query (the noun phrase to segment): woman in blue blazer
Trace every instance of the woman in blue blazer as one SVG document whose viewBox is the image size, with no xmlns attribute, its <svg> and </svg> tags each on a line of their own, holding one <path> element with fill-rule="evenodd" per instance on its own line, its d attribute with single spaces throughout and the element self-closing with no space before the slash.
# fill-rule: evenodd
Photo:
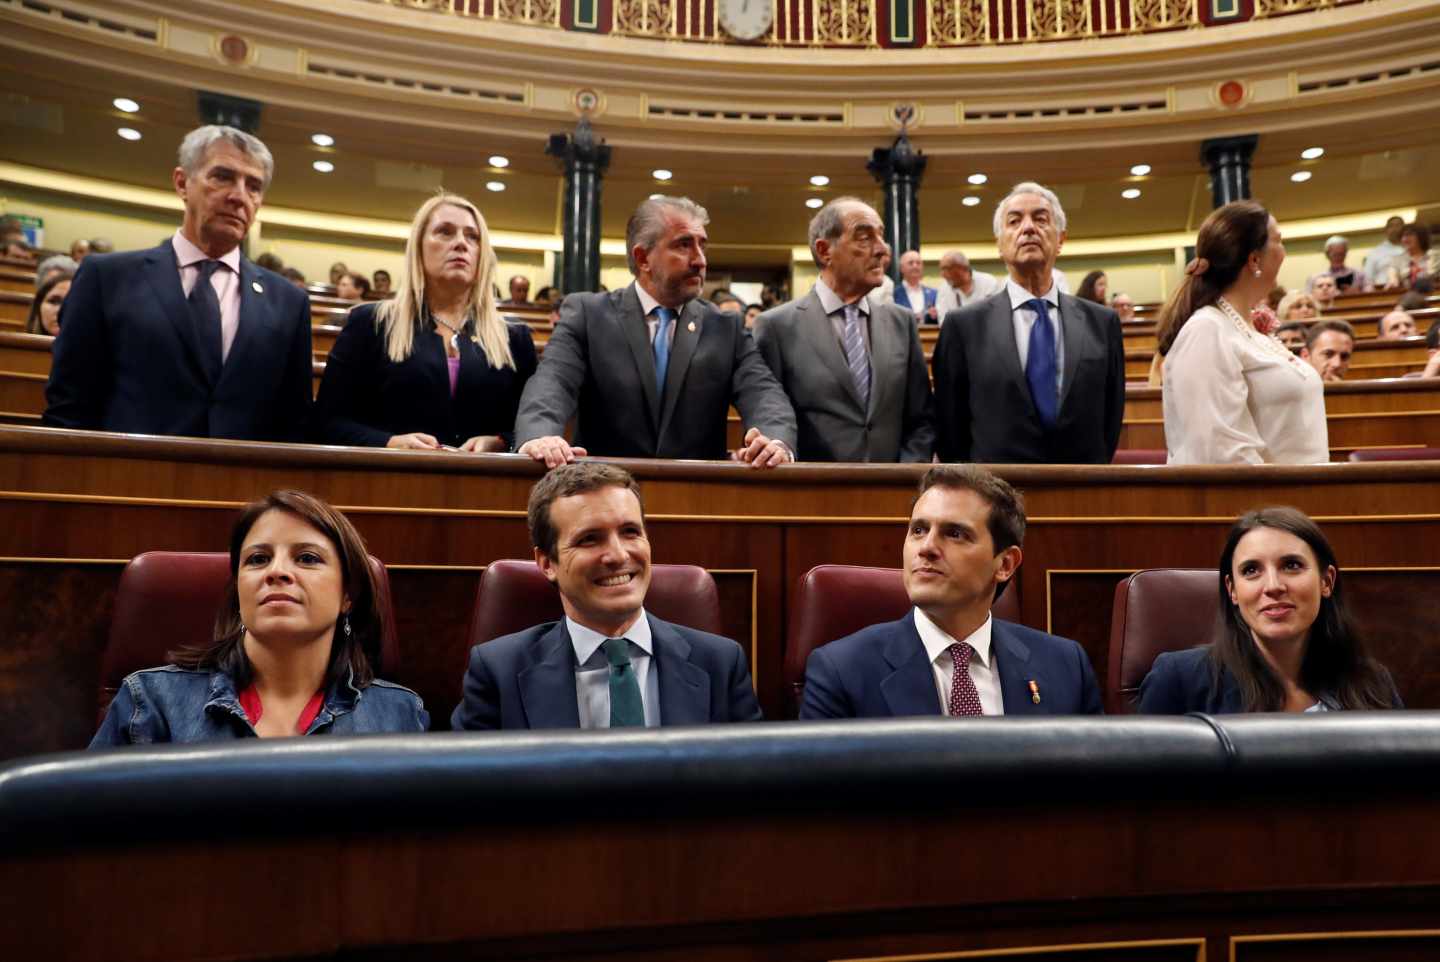
<svg viewBox="0 0 1440 962">
<path fill-rule="evenodd" d="M 1295 508 L 1273 507 L 1247 513 L 1233 525 L 1218 564 L 1222 621 L 1219 639 L 1214 645 L 1160 655 L 1141 686 L 1139 712 L 1153 714 L 1267 712 L 1302 712 L 1403 707 L 1387 670 L 1370 657 L 1342 602 L 1337 560 L 1329 543 L 1314 522 Z"/>
<path fill-rule="evenodd" d="M 329 354 L 317 401 L 314 435 L 322 443 L 429 450 L 508 451 L 523 386 L 538 364 L 529 326 L 504 322 L 496 307 L 493 280 L 497 265 L 483 217 L 474 205 L 458 195 L 440 194 L 423 204 L 414 217 L 396 295 L 387 301 L 356 307 Z"/>
</svg>

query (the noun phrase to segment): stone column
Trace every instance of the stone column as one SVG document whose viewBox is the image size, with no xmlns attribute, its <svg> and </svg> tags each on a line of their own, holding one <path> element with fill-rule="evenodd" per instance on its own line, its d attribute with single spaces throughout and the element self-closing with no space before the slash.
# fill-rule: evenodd
<svg viewBox="0 0 1440 962">
<path fill-rule="evenodd" d="M 546 151 L 563 165 L 566 180 L 561 273 L 562 293 L 598 291 L 600 283 L 600 229 L 602 177 L 610 161 L 611 147 L 596 139 L 588 117 L 582 116 L 573 135 L 557 134 L 551 136 Z"/>
<path fill-rule="evenodd" d="M 884 217 L 887 242 L 892 249 L 892 259 L 889 269 L 890 277 L 899 284 L 898 264 L 901 254 L 908 250 L 918 250 L 920 243 L 920 232 L 917 196 L 927 161 L 923 154 L 912 147 L 903 129 L 891 147 L 875 149 L 867 168 L 885 190 Z"/>
<path fill-rule="evenodd" d="M 1258 134 L 1204 140 L 1202 144 L 1201 155 L 1211 174 L 1212 204 L 1217 208 L 1228 202 L 1251 198 L 1250 179 L 1251 161 L 1258 142 Z"/>
</svg>

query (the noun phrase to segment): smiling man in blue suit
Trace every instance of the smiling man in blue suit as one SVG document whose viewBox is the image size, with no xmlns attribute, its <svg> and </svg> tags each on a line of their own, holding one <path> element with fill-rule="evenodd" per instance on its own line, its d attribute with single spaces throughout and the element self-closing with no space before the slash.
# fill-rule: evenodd
<svg viewBox="0 0 1440 962">
<path fill-rule="evenodd" d="M 173 237 L 153 249 L 86 257 L 62 309 L 61 330 L 54 343 L 44 423 L 54 426 L 135 433 L 254 440 L 297 440 L 302 437 L 312 398 L 311 320 L 308 296 L 283 278 L 250 262 L 239 252 L 274 172 L 271 153 L 259 139 L 232 127 L 205 126 L 191 132 L 183 139 L 171 181 L 184 204 L 183 224 Z"/>
<path fill-rule="evenodd" d="M 536 729 L 650 727 L 761 720 L 744 653 L 736 641 L 661 620 L 643 609 L 651 574 L 651 555 L 638 485 L 625 469 L 598 462 L 581 461 L 555 468 L 531 489 L 528 517 L 535 559 L 542 573 L 558 588 L 565 617 L 472 647 L 463 686 L 464 699 L 451 715 L 453 729 Z"/>
<path fill-rule="evenodd" d="M 1021 564 L 1025 517 L 1022 498 L 1007 482 L 974 465 L 936 465 L 924 475 L 912 512 L 903 550 L 903 579 L 914 610 L 899 621 L 876 625 L 816 649 L 808 658 L 801 719 L 940 715 L 961 716 L 1101 713 L 1101 698 L 1089 659 L 1077 642 L 992 618 L 989 609 Z"/>
</svg>

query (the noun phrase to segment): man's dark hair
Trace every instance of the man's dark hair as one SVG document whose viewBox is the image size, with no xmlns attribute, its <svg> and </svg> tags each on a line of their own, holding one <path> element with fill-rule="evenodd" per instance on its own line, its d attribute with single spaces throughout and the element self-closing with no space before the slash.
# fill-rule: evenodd
<svg viewBox="0 0 1440 962">
<path fill-rule="evenodd" d="M 530 536 L 533 546 L 552 559 L 557 558 L 558 534 L 551 521 L 550 508 L 555 500 L 610 487 L 624 488 L 632 492 L 640 503 L 642 522 L 644 517 L 643 499 L 638 485 L 633 476 L 623 468 L 602 462 L 579 461 L 553 469 L 532 487 L 528 503 L 527 517 Z"/>
<path fill-rule="evenodd" d="M 271 252 L 264 252 L 255 258 L 255 265 L 278 273 L 284 270 L 285 266 L 282 260 L 275 254 Z"/>
<path fill-rule="evenodd" d="M 1429 327 L 1425 335 L 1425 342 L 1427 350 L 1440 350 L 1440 320 L 1436 320 Z"/>
<path fill-rule="evenodd" d="M 712 303 L 718 307 L 723 304 L 732 302 L 742 304 L 743 308 L 743 301 L 737 296 L 728 290 L 721 289 L 714 292 L 711 298 Z"/>
<path fill-rule="evenodd" d="M 1026 520 L 1023 498 L 1009 483 L 981 467 L 971 464 L 937 464 L 929 469 L 921 479 L 912 508 L 922 495 L 932 487 L 940 487 L 972 491 L 988 503 L 990 509 L 987 524 L 996 555 L 1011 546 L 1023 545 Z"/>
<path fill-rule="evenodd" d="M 305 275 L 300 271 L 293 267 L 285 267 L 280 273 L 288 280 L 294 282 L 298 282 L 302 284 L 306 283 Z"/>
<path fill-rule="evenodd" d="M 372 275 L 375 282 L 378 283 L 381 277 L 384 277 L 387 281 L 392 279 L 390 273 L 384 269 L 377 269 Z"/>
<path fill-rule="evenodd" d="M 1322 333 L 1332 331 L 1347 335 L 1353 343 L 1357 340 L 1354 329 L 1348 322 L 1341 320 L 1319 320 L 1312 323 L 1307 334 L 1306 345 L 1307 350 L 1313 349 L 1315 343 Z"/>
</svg>

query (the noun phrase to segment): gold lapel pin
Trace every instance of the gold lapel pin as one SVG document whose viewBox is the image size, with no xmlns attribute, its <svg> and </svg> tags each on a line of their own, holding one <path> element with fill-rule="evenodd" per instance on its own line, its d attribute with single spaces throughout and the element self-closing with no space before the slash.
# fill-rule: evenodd
<svg viewBox="0 0 1440 962">
<path fill-rule="evenodd" d="M 261 284 L 257 281 L 252 282 L 252 289 L 255 293 L 259 294 L 263 294 L 264 290 Z"/>
<path fill-rule="evenodd" d="M 1028 687 L 1031 694 L 1033 704 L 1041 704 L 1041 697 L 1038 685 L 1033 679 L 1028 682 Z"/>
<path fill-rule="evenodd" d="M 697 330 L 696 325 L 694 321 L 690 321 L 687 326 L 688 332 L 693 333 Z"/>
</svg>

